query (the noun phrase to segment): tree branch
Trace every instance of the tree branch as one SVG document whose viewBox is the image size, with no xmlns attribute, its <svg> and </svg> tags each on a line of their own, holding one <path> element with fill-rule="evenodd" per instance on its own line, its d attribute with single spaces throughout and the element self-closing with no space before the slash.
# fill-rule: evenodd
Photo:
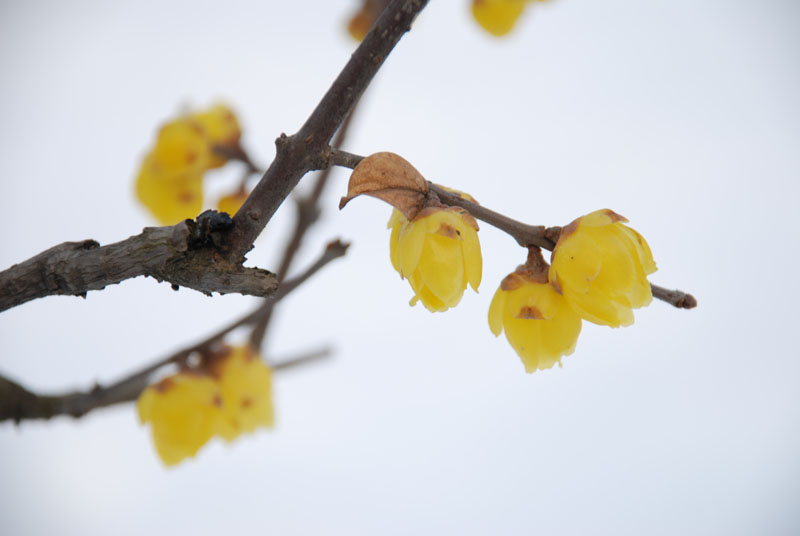
<svg viewBox="0 0 800 536">
<path fill-rule="evenodd" d="M 277 272 L 278 281 L 283 281 L 287 275 L 293 261 L 301 245 L 306 232 L 317 220 L 320 214 L 319 201 L 332 171 L 333 167 L 329 167 L 318 173 L 316 180 L 310 194 L 306 197 L 298 197 L 296 205 L 297 211 L 297 217 L 292 235 L 285 245 L 283 257 Z M 255 348 L 260 348 L 265 337 L 274 309 L 270 309 L 254 326 L 250 336 L 250 343 Z M 345 142 L 349 128 L 356 110 L 355 106 L 335 135 L 335 145 L 340 146 Z"/>
<path fill-rule="evenodd" d="M 299 131 L 293 136 L 282 135 L 277 141 L 278 150 L 274 160 L 234 218 L 229 228 L 213 233 L 213 243 L 206 241 L 199 243 L 193 236 L 201 221 L 199 216 L 195 225 L 191 219 L 171 227 L 146 228 L 141 234 L 101 248 L 95 240 L 63 243 L 0 273 L 0 311 L 49 295 L 85 295 L 88 290 L 97 290 L 129 278 L 145 275 L 180 286 L 185 286 L 209 294 L 213 292 L 268 296 L 277 286 L 275 275 L 264 270 L 242 267 L 244 256 L 279 206 L 307 171 L 329 167 L 329 142 L 394 47 L 428 0 L 392 0 Z M 230 154 L 246 163 L 251 171 L 255 167 L 245 154 Z"/>
<path fill-rule="evenodd" d="M 282 202 L 295 187 L 304 174 L 309 171 L 329 167 L 330 148 L 329 143 L 334 134 L 382 65 L 385 59 L 426 4 L 428 0 L 392 0 L 352 56 L 317 106 L 297 133 L 291 136 L 282 135 L 276 141 L 276 156 L 262 178 L 234 217 L 234 226 L 227 236 L 227 258 L 233 262 L 240 262 Z"/>
<path fill-rule="evenodd" d="M 214 243 L 218 238 L 218 232 L 204 223 L 221 215 L 209 211 L 198 217 L 197 221 L 187 220 L 170 227 L 145 228 L 142 233 L 116 243 L 101 246 L 94 240 L 62 243 L 0 273 L 0 311 L 49 295 L 72 295 L 85 297 L 89 290 L 99 290 L 127 279 L 144 275 L 179 286 L 191 288 L 209 295 L 213 292 L 266 296 L 272 293 L 278 285 L 275 275 L 260 268 L 248 268 L 229 262 L 220 255 Z"/>
<path fill-rule="evenodd" d="M 67 415 L 78 418 L 95 409 L 132 401 L 150 384 L 152 376 L 160 369 L 170 364 L 185 362 L 192 354 L 203 351 L 218 343 L 229 333 L 239 327 L 257 322 L 274 307 L 276 303 L 306 281 L 329 262 L 345 255 L 348 245 L 337 240 L 328 244 L 325 250 L 319 258 L 301 274 L 279 286 L 273 295 L 255 310 L 195 344 L 183 349 L 105 387 L 98 384 L 88 391 L 78 391 L 57 395 L 37 395 L 11 380 L 0 376 L 0 422 L 7 420 L 46 419 L 59 415 Z M 277 364 L 272 367 L 278 370 L 313 361 L 322 357 L 324 352 L 316 352 Z"/>
<path fill-rule="evenodd" d="M 553 251 L 562 227 L 549 227 L 528 225 L 503 215 L 451 192 L 436 184 L 428 182 L 429 191 L 437 197 L 443 204 L 451 206 L 458 206 L 467 210 L 472 216 L 505 232 L 517 241 L 519 245 L 527 248 L 534 246 Z M 697 301 L 692 295 L 679 290 L 669 290 L 651 283 L 653 296 L 678 308 L 691 309 L 697 306 Z M 354 169 L 365 157 L 333 148 L 331 148 L 331 164 Z"/>
</svg>

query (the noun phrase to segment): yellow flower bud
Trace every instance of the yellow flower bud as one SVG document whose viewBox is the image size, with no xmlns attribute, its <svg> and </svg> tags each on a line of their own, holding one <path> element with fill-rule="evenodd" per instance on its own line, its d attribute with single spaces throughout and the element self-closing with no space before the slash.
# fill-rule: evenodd
<svg viewBox="0 0 800 536">
<path fill-rule="evenodd" d="M 531 274 L 518 270 L 504 279 L 494 296 L 489 309 L 489 323 L 492 333 L 497 337 L 504 329 L 508 341 L 520 357 L 528 373 L 551 368 L 560 361 L 562 356 L 570 355 L 574 351 L 581 328 L 581 319 L 562 296 L 556 292 L 552 286 L 547 283 L 546 273 Z"/>
<path fill-rule="evenodd" d="M 613 327 L 626 326 L 634 323 L 632 309 L 648 305 L 652 299 L 651 287 L 646 277 L 657 269 L 648 244 L 640 234 L 622 223 L 628 220 L 608 209 L 599 210 L 575 220 L 563 229 L 552 255 L 549 278 L 554 288 L 562 294 L 581 317 L 594 323 Z"/>
<path fill-rule="evenodd" d="M 390 245 L 391 264 L 403 277 L 407 278 L 415 294 L 411 306 L 420 300 L 426 308 L 433 312 L 441 312 L 458 304 L 468 283 L 477 292 L 482 276 L 482 258 L 477 234 L 478 226 L 474 219 L 465 210 L 454 207 L 444 208 L 430 207 L 422 210 L 411 222 L 402 213 L 395 209 L 387 227 L 391 228 Z"/>
<path fill-rule="evenodd" d="M 222 398 L 219 385 L 210 377 L 192 372 L 182 372 L 169 377 L 157 384 L 144 389 L 137 402 L 138 415 L 142 424 L 150 422 L 152 426 L 152 435 L 156 450 L 164 464 L 169 466 L 177 464 L 187 457 L 192 457 L 214 434 L 222 421 Z"/>
<path fill-rule="evenodd" d="M 201 212 L 203 201 L 202 178 L 202 171 L 188 171 L 165 178 L 154 164 L 154 157 L 150 154 L 144 161 L 136 182 L 136 191 L 138 199 L 153 215 L 163 225 L 173 225 L 185 219 L 195 217 Z"/>
</svg>

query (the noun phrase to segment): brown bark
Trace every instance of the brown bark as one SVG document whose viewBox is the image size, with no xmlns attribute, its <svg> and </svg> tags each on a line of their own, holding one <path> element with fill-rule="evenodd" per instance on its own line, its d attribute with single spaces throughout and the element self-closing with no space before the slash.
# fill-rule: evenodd
<svg viewBox="0 0 800 536">
<path fill-rule="evenodd" d="M 278 283 L 273 273 L 257 268 L 246 268 L 238 264 L 230 263 L 219 254 L 212 242 L 205 243 L 198 239 L 195 222 L 188 220 L 170 227 L 145 228 L 142 233 L 112 244 L 101 246 L 94 240 L 62 243 L 0 273 L 0 312 L 34 299 L 50 295 L 64 295 L 85 296 L 89 290 L 99 290 L 127 279 L 144 275 L 182 287 L 188 287 L 209 295 L 213 292 L 266 296 L 275 290 Z"/>
</svg>

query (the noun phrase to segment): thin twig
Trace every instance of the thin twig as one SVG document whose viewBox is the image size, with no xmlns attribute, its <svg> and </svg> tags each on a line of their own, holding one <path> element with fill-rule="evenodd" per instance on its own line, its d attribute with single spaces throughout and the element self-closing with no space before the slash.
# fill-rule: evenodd
<svg viewBox="0 0 800 536">
<path fill-rule="evenodd" d="M 288 358 L 284 358 L 271 365 L 272 369 L 283 371 L 290 370 L 300 366 L 304 366 L 310 363 L 326 359 L 332 355 L 332 349 L 328 347 L 324 347 L 317 350 L 305 353 Z"/>
<path fill-rule="evenodd" d="M 457 194 L 452 193 L 433 183 L 429 183 L 430 190 L 436 194 L 442 203 L 452 206 L 459 206 L 467 210 L 472 216 L 489 224 L 505 232 L 511 236 L 523 247 L 535 246 L 552 251 L 555 245 L 554 241 L 547 237 L 547 228 L 543 226 L 537 226 L 525 224 L 473 202 L 463 198 Z"/>
<path fill-rule="evenodd" d="M 318 219 L 320 214 L 319 201 L 334 167 L 329 167 L 318 173 L 316 180 L 310 194 L 306 197 L 298 197 L 296 205 L 297 211 L 297 217 L 292 235 L 286 244 L 282 260 L 277 272 L 278 281 L 284 280 L 301 245 L 306 232 Z M 261 348 L 264 339 L 275 308 L 270 308 L 253 327 L 250 337 L 250 343 L 255 348 Z M 353 117 L 357 108 L 355 106 L 341 126 L 335 137 L 335 145 L 339 146 L 344 144 Z"/>
<path fill-rule="evenodd" d="M 695 308 L 697 305 L 697 301 L 694 296 L 679 290 L 670 290 L 651 283 L 651 287 L 653 295 L 656 298 L 666 302 L 678 308 L 689 309 Z"/>
</svg>

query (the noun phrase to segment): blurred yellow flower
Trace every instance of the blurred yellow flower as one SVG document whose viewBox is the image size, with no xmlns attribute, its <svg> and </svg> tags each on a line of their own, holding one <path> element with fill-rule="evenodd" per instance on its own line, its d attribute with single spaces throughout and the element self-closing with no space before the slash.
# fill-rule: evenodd
<svg viewBox="0 0 800 536">
<path fill-rule="evenodd" d="M 482 276 L 482 258 L 477 232 L 478 224 L 465 210 L 455 207 L 430 207 L 423 209 L 411 222 L 395 208 L 387 226 L 391 228 L 390 245 L 391 264 L 403 277 L 407 278 L 415 294 L 411 306 L 420 300 L 426 308 L 433 312 L 444 311 L 458 304 L 468 283 L 476 292 Z"/>
<path fill-rule="evenodd" d="M 634 323 L 632 309 L 648 305 L 652 299 L 651 287 L 646 277 L 657 269 L 648 244 L 640 234 L 622 223 L 628 220 L 608 209 L 602 209 L 577 219 L 563 229 L 552 255 L 549 279 L 554 288 L 563 295 L 581 317 L 592 322 L 613 327 L 626 326 Z"/>
<path fill-rule="evenodd" d="M 238 149 L 242 133 L 240 125 L 233 111 L 224 104 L 216 104 L 209 109 L 200 113 L 193 114 L 191 118 L 199 124 L 203 129 L 209 149 L 216 146 L 234 151 Z M 226 158 L 210 150 L 210 161 L 208 167 L 212 169 L 220 167 L 227 162 Z"/>
<path fill-rule="evenodd" d="M 210 358 L 203 368 L 179 372 L 144 390 L 136 403 L 141 424 L 151 423 L 155 449 L 165 465 L 170 466 L 196 454 L 199 449 L 215 435 L 228 441 L 232 441 L 242 434 L 252 432 L 259 427 L 271 427 L 273 423 L 273 410 L 271 402 L 271 370 L 250 347 L 226 347 Z"/>
<path fill-rule="evenodd" d="M 203 172 L 207 169 L 210 157 L 210 150 L 206 135 L 201 125 L 197 122 L 189 118 L 180 118 L 166 124 L 160 128 L 155 145 L 149 156 L 153 168 L 159 176 L 166 180 L 170 180 L 185 173 Z"/>
<path fill-rule="evenodd" d="M 194 218 L 200 213 L 203 204 L 202 171 L 186 171 L 180 174 L 166 175 L 158 173 L 153 156 L 149 155 L 144 161 L 136 182 L 136 191 L 139 201 L 148 208 L 157 221 L 163 225 L 172 225 L 188 218 Z"/>
<path fill-rule="evenodd" d="M 195 454 L 218 430 L 222 421 L 222 398 L 219 385 L 210 377 L 192 372 L 182 372 L 171 376 L 144 390 L 137 401 L 138 414 L 141 424 L 151 423 L 153 440 L 158 454 L 165 465 L 172 466 Z"/>
<path fill-rule="evenodd" d="M 486 31 L 495 36 L 503 36 L 507 34 L 512 30 L 528 3 L 535 0 L 472 0 L 472 14 L 475 19 Z"/>
<path fill-rule="evenodd" d="M 220 428 L 219 434 L 229 442 L 244 433 L 251 433 L 258 427 L 273 427 L 273 409 L 271 401 L 271 371 L 255 352 L 248 346 L 232 348 L 231 353 L 220 360 L 214 371 L 218 376 L 218 383 L 222 392 L 224 423 Z"/>
<path fill-rule="evenodd" d="M 203 206 L 202 180 L 206 171 L 222 166 L 228 160 L 216 152 L 215 148 L 225 149 L 234 154 L 240 151 L 239 144 L 241 133 L 238 121 L 232 111 L 226 105 L 216 104 L 207 110 L 176 118 L 162 126 L 159 130 L 155 145 L 143 160 L 136 182 L 136 191 L 139 199 L 163 226 L 174 224 L 184 219 L 197 217 Z"/>
<path fill-rule="evenodd" d="M 546 272 L 530 273 L 521 268 L 505 277 L 494 296 L 489 309 L 489 323 L 492 333 L 497 337 L 504 329 L 508 341 L 520 357 L 528 373 L 551 368 L 560 361 L 562 356 L 570 355 L 574 351 L 581 328 L 581 319 L 562 296 L 557 293 L 547 282 Z"/>
<path fill-rule="evenodd" d="M 388 4 L 388 0 L 363 0 L 361 8 L 350 19 L 347 26 L 348 32 L 356 41 L 362 41 L 377 19 L 384 7 Z"/>
</svg>

